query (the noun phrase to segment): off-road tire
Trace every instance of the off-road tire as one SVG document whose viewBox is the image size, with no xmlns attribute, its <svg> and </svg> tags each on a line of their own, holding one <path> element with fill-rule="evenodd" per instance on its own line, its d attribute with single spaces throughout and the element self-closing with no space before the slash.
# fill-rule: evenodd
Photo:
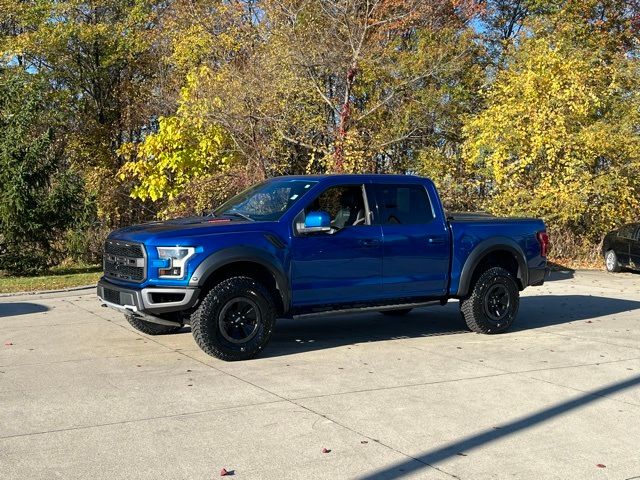
<svg viewBox="0 0 640 480">
<path fill-rule="evenodd" d="M 617 255 L 614 250 L 608 250 L 605 255 L 605 266 L 608 272 L 612 273 L 616 273 L 621 271 L 621 266 L 617 257 Z"/>
<path fill-rule="evenodd" d="M 460 311 L 469 329 L 475 332 L 485 334 L 495 334 L 504 332 L 511 326 L 517 315 L 519 304 L 519 288 L 512 274 L 504 268 L 498 267 L 492 267 L 482 273 L 477 279 L 473 285 L 469 296 L 460 301 Z M 492 318 L 490 312 L 490 300 L 497 290 L 501 298 L 508 297 L 508 303 L 504 315 L 497 318 Z"/>
<path fill-rule="evenodd" d="M 170 334 L 178 332 L 183 326 L 171 326 L 158 324 L 146 321 L 132 315 L 125 315 L 126 318 L 129 324 L 137 330 L 143 333 L 150 335 L 159 335 Z"/>
<path fill-rule="evenodd" d="M 393 316 L 395 317 L 404 316 L 410 313 L 413 310 L 410 308 L 405 308 L 407 309 L 389 310 L 380 311 L 380 313 L 386 316 Z"/>
<path fill-rule="evenodd" d="M 204 352 L 214 357 L 227 361 L 245 360 L 255 357 L 266 345 L 271 337 L 277 316 L 277 312 L 273 296 L 269 289 L 252 278 L 244 276 L 238 276 L 224 280 L 216 285 L 207 292 L 196 311 L 191 316 L 190 322 L 192 333 L 197 344 Z M 221 326 L 224 310 L 228 304 L 237 299 L 248 299 L 256 308 L 257 314 L 255 334 L 245 343 L 233 343 L 226 338 Z"/>
</svg>

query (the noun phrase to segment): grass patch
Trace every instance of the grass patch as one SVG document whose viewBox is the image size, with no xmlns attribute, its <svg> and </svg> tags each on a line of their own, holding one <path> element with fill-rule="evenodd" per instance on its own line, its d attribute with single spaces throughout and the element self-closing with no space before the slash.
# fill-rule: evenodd
<svg viewBox="0 0 640 480">
<path fill-rule="evenodd" d="M 56 267 L 52 268 L 50 272 L 39 276 L 0 276 L 0 293 L 30 292 L 44 290 L 54 290 L 87 285 L 95 285 L 102 274 L 102 268 L 99 264 L 90 266 L 74 266 Z"/>
</svg>

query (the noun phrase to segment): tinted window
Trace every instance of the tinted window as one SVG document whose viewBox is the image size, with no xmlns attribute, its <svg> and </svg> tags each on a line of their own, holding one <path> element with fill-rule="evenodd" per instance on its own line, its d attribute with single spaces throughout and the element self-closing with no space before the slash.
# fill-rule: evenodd
<svg viewBox="0 0 640 480">
<path fill-rule="evenodd" d="M 618 231 L 618 236 L 624 238 L 632 238 L 634 233 L 635 227 L 634 225 L 628 225 L 621 227 Z"/>
<path fill-rule="evenodd" d="M 314 211 L 325 211 L 330 215 L 331 221 L 331 225 L 337 228 L 341 228 L 349 226 L 366 225 L 365 205 L 363 195 L 362 186 L 358 185 L 356 186 L 338 186 L 330 187 L 319 195 L 305 210 L 305 214 Z"/>
<path fill-rule="evenodd" d="M 432 207 L 426 190 L 421 185 L 377 185 L 376 190 L 377 200 L 380 211 L 381 218 L 380 222 L 383 224 L 425 224 L 434 219 Z"/>
</svg>

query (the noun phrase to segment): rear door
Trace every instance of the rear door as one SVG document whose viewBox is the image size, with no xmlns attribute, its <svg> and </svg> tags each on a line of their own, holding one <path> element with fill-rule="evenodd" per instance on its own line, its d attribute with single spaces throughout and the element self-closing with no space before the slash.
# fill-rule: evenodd
<svg viewBox="0 0 640 480">
<path fill-rule="evenodd" d="M 633 238 L 635 227 L 632 225 L 625 225 L 619 229 L 617 235 L 612 242 L 612 248 L 615 252 L 619 262 L 625 266 L 630 266 L 630 245 Z"/>
<path fill-rule="evenodd" d="M 446 294 L 449 272 L 450 242 L 449 231 L 442 214 L 435 191 L 419 183 L 379 183 L 375 185 L 377 209 L 376 223 L 382 226 L 383 246 L 383 293 L 386 298 L 399 298 L 436 297 Z"/>
</svg>

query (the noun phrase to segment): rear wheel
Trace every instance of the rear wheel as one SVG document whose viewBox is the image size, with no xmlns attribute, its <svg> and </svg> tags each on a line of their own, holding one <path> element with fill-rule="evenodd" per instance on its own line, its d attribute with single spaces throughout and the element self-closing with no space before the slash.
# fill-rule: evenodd
<svg viewBox="0 0 640 480">
<path fill-rule="evenodd" d="M 519 306 L 519 288 L 512 274 L 504 268 L 498 267 L 493 267 L 481 274 L 475 283 L 469 296 L 459 302 L 462 315 L 468 327 L 474 332 L 486 334 L 493 334 L 505 332 L 512 324 L 517 314 Z"/>
<path fill-rule="evenodd" d="M 406 309 L 390 310 L 380 311 L 381 314 L 388 316 L 404 316 L 410 313 L 413 310 L 410 308 L 404 308 Z"/>
<path fill-rule="evenodd" d="M 249 359 L 256 356 L 268 343 L 275 325 L 276 309 L 272 294 L 267 287 L 249 277 L 239 276 L 227 279 L 214 286 L 206 295 L 198 308 L 192 315 L 190 320 L 192 332 L 196 342 L 203 351 L 212 356 L 228 361 Z"/>
<path fill-rule="evenodd" d="M 150 322 L 140 319 L 140 318 L 130 314 L 126 314 L 125 316 L 129 324 L 137 330 L 143 333 L 150 335 L 157 335 L 170 334 L 178 332 L 183 326 L 175 326 L 163 325 Z"/>
<path fill-rule="evenodd" d="M 621 267 L 616 254 L 614 250 L 608 250 L 605 255 L 605 264 L 607 271 L 614 273 L 621 271 Z"/>
</svg>

